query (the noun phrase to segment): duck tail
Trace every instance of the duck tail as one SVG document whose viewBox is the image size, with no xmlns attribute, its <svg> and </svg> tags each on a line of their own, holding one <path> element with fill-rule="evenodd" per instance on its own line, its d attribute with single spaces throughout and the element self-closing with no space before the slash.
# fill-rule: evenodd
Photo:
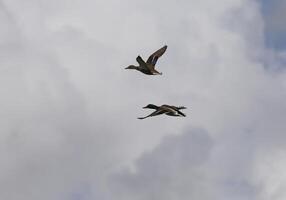
<svg viewBox="0 0 286 200">
<path fill-rule="evenodd" d="M 180 106 L 179 105 L 178 110 L 185 109 L 187 108 L 184 106 Z"/>
</svg>

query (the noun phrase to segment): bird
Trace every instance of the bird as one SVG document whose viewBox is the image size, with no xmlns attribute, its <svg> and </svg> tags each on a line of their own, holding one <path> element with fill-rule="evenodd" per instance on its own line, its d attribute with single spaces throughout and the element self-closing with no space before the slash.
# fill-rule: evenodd
<svg viewBox="0 0 286 200">
<path fill-rule="evenodd" d="M 140 55 L 137 56 L 136 60 L 139 64 L 139 66 L 130 65 L 124 69 L 134 69 L 139 71 L 147 75 L 162 75 L 162 73 L 157 71 L 155 68 L 156 63 L 159 57 L 161 57 L 165 52 L 167 48 L 167 45 L 164 46 L 155 52 L 151 55 L 149 57 L 146 62 L 142 59 Z"/>
<path fill-rule="evenodd" d="M 149 104 L 146 106 L 142 108 L 144 109 L 148 108 L 151 109 L 155 109 L 155 111 L 149 115 L 148 115 L 144 117 L 138 117 L 138 119 L 144 119 L 150 117 L 156 116 L 158 115 L 165 114 L 171 116 L 186 117 L 186 115 L 179 110 L 184 109 L 186 109 L 186 107 L 182 106 L 177 107 L 177 106 L 166 105 L 157 106 L 153 104 Z"/>
</svg>

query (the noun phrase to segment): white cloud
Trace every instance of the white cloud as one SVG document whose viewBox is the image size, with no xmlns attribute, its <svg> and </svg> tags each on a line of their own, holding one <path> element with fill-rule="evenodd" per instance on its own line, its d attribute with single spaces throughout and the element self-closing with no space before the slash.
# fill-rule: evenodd
<svg viewBox="0 0 286 200">
<path fill-rule="evenodd" d="M 188 199 L 192 197 L 199 199 L 250 199 L 262 198 L 270 199 L 277 194 L 277 199 L 285 197 L 279 188 L 283 188 L 284 179 L 274 175 L 269 178 L 265 175 L 269 168 L 259 168 L 267 159 L 261 158 L 264 152 L 283 152 L 285 144 L 285 117 L 286 113 L 285 72 L 282 68 L 285 58 L 283 54 L 264 48 L 263 20 L 257 2 L 240 0 L 202 1 L 146 1 L 142 2 L 126 1 L 37 1 L 1 0 L 0 5 L 0 20 L 2 28 L 0 32 L 0 95 L 1 150 L 0 157 L 0 198 L 8 200 L 27 199 L 132 199 L 143 199 L 154 196 L 166 199 Z M 134 63 L 138 53 L 145 58 L 164 43 L 170 47 L 157 64 L 163 76 L 147 77 L 135 72 L 124 70 L 127 65 Z M 141 107 L 149 103 L 161 104 L 166 103 L 188 106 L 186 119 L 156 117 L 140 121 L 135 118 L 144 113 Z M 278 174 L 284 163 L 279 161 Z M 273 163 L 281 157 L 273 157 Z M 134 168 L 135 172 L 130 172 L 128 167 Z M 189 127 L 203 127 L 198 130 Z"/>
<path fill-rule="evenodd" d="M 284 169 L 285 169 L 286 162 L 285 157 L 285 149 L 281 150 L 272 152 L 266 152 L 262 155 L 258 156 L 259 161 L 259 165 L 255 166 L 257 170 L 253 173 L 255 173 L 257 177 L 255 180 L 256 184 L 260 187 L 262 192 L 261 193 L 259 197 L 259 199 L 267 199 L 280 200 L 284 199 L 286 195 L 285 191 L 286 183 L 286 174 Z"/>
</svg>

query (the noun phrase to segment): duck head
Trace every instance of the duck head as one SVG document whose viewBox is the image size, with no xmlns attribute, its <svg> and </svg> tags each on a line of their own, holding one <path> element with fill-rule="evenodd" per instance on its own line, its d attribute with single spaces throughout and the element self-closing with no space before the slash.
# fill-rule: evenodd
<svg viewBox="0 0 286 200">
<path fill-rule="evenodd" d="M 129 65 L 129 66 L 124 69 L 137 69 L 137 67 L 133 65 Z"/>
<path fill-rule="evenodd" d="M 147 109 L 145 108 L 153 109 L 158 109 L 159 107 L 153 104 L 149 104 L 146 106 L 142 108 Z"/>
</svg>

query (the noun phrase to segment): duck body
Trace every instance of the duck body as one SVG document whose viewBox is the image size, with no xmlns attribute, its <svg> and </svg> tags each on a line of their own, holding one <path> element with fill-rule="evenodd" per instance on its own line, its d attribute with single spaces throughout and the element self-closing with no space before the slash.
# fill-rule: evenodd
<svg viewBox="0 0 286 200">
<path fill-rule="evenodd" d="M 185 117 L 186 115 L 179 110 L 186 109 L 186 107 L 182 106 L 180 107 L 168 105 L 164 104 L 166 105 L 157 106 L 153 104 L 148 104 L 147 106 L 143 107 L 144 109 L 147 108 L 151 109 L 155 109 L 155 111 L 149 115 L 145 117 L 141 117 L 137 119 L 144 119 L 150 117 L 156 116 L 158 115 L 165 114 L 169 116 Z"/>
<path fill-rule="evenodd" d="M 153 75 L 151 71 L 149 69 L 143 68 L 139 66 L 129 65 L 131 66 L 129 66 L 126 68 L 124 69 L 133 69 L 143 73 L 147 75 Z"/>
<path fill-rule="evenodd" d="M 147 75 L 162 75 L 162 73 L 157 71 L 155 68 L 156 63 L 159 57 L 163 55 L 167 48 L 166 44 L 165 46 L 155 52 L 151 55 L 149 57 L 147 61 L 146 62 L 142 59 L 140 55 L 138 57 L 137 55 L 136 61 L 138 62 L 139 66 L 130 65 L 124 69 L 134 69 L 143 73 Z"/>
</svg>

